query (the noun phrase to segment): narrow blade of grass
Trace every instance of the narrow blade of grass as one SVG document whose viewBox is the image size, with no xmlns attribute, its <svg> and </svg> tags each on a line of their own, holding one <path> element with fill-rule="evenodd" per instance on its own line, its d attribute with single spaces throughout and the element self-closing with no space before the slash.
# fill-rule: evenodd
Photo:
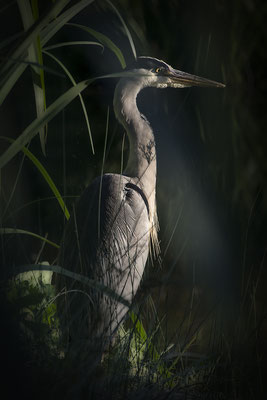
<svg viewBox="0 0 267 400">
<path fill-rule="evenodd" d="M 43 69 L 32 65 L 32 75 L 35 100 L 37 117 L 40 117 L 46 108 L 46 99 L 45 90 L 44 73 Z M 18 0 L 18 4 L 25 31 L 29 29 L 39 17 L 38 9 L 38 5 L 36 0 L 32 0 L 33 11 L 28 0 Z M 39 64 L 39 65 L 43 65 L 42 53 L 41 48 L 40 39 L 39 34 L 29 47 L 28 50 L 28 56 L 29 60 Z M 47 129 L 47 125 L 40 129 L 39 133 L 41 146 L 44 156 L 45 154 L 45 148 Z"/>
<path fill-rule="evenodd" d="M 135 46 L 130 32 L 124 20 L 121 15 L 117 9 L 110 0 L 106 0 L 107 2 L 110 6 L 115 12 L 119 18 L 124 28 L 126 35 L 128 38 L 135 60 L 137 59 L 137 56 Z"/>
<path fill-rule="evenodd" d="M 64 201 L 52 179 L 49 174 L 40 162 L 33 154 L 32 152 L 25 147 L 24 146 L 21 150 L 33 163 L 42 175 L 50 188 L 54 194 L 67 220 L 70 218 L 70 214 Z M 0 138 L 4 139 L 10 142 L 14 142 L 13 140 L 8 138 L 4 137 L 1 136 Z"/>
<path fill-rule="evenodd" d="M 57 17 L 56 19 L 51 22 L 44 28 L 40 34 L 41 42 L 42 46 L 43 46 L 62 28 L 67 22 L 81 11 L 86 7 L 91 4 L 94 0 L 81 0 L 76 4 L 68 9 Z"/>
<path fill-rule="evenodd" d="M 128 307 L 132 306 L 128 301 L 121 296 L 117 294 L 114 290 L 95 280 L 87 278 L 86 276 L 79 274 L 61 267 L 62 266 L 54 265 L 34 264 L 25 265 L 19 266 L 15 272 L 17 274 L 32 271 L 51 271 L 55 273 L 61 274 L 76 281 L 80 282 L 102 293 Z"/>
<path fill-rule="evenodd" d="M 28 30 L 27 34 L 23 35 L 24 39 L 22 39 L 18 42 L 20 43 L 12 54 L 10 54 L 7 61 L 0 70 L 0 105 L 2 104 L 6 97 L 12 89 L 14 85 L 24 71 L 27 65 L 20 62 L 14 64 L 14 60 L 23 60 L 24 54 L 29 46 L 39 33 L 40 35 L 40 45 L 43 46 L 61 29 L 63 25 L 77 14 L 84 8 L 95 0 L 82 0 L 73 6 L 69 8 L 62 14 L 58 15 L 70 0 L 58 0 L 54 6 L 50 10 L 41 20 L 36 21 L 34 25 Z M 48 21 L 52 20 L 52 22 Z"/>
<path fill-rule="evenodd" d="M 43 28 L 49 23 L 49 21 L 55 18 L 69 2 L 71 0 L 58 0 L 41 19 L 37 20 L 26 32 L 23 40 L 19 41 L 19 42 L 11 54 L 9 54 L 9 59 L 5 62 L 0 70 L 0 105 L 2 104 L 5 98 L 15 83 L 18 77 L 17 71 L 18 65 L 14 64 L 12 60 L 17 59 L 23 59 L 29 47 Z"/>
<path fill-rule="evenodd" d="M 100 46 L 103 50 L 104 48 L 104 47 L 101 43 L 92 41 L 72 41 L 70 42 L 65 42 L 57 43 L 57 44 L 45 47 L 44 50 L 49 50 L 63 47 L 67 46 L 86 45 L 93 45 Z"/>
<path fill-rule="evenodd" d="M 125 69 L 126 65 L 126 63 L 123 55 L 120 49 L 105 35 L 90 28 L 86 26 L 74 23 L 69 23 L 66 25 L 71 26 L 73 26 L 83 30 L 87 32 L 91 35 L 95 37 L 104 46 L 108 48 L 115 54 L 119 61 L 123 69 Z"/>
<path fill-rule="evenodd" d="M 86 108 L 81 93 L 78 94 L 80 100 L 86 123 L 89 137 L 90 143 L 91 143 L 92 153 L 95 154 L 92 136 L 89 120 Z M 74 86 L 78 85 L 69 71 L 65 66 L 59 59 L 49 52 L 43 50 L 44 54 L 48 55 L 50 57 L 56 62 L 57 62 L 64 71 Z"/>
<path fill-rule="evenodd" d="M 23 234 L 28 235 L 41 240 L 46 243 L 58 249 L 60 248 L 60 246 L 44 237 L 34 233 L 30 231 L 14 228 L 0 228 L 0 233 L 1 235 L 10 234 Z"/>
<path fill-rule="evenodd" d="M 35 136 L 37 132 L 65 107 L 83 90 L 88 86 L 88 81 L 86 80 L 73 87 L 66 92 L 62 95 L 53 103 L 48 107 L 41 117 L 35 119 L 21 134 L 11 145 L 1 157 L 0 160 L 0 169 L 9 161 Z"/>
<path fill-rule="evenodd" d="M 38 90 L 39 96 L 36 100 L 37 112 L 37 116 L 41 115 L 41 114 L 46 108 L 46 93 L 44 73 L 44 69 L 42 67 L 39 71 L 40 82 L 34 82 L 35 86 L 38 87 L 39 91 Z M 48 130 L 48 125 L 45 125 L 40 132 L 40 140 L 42 151 L 45 156 L 45 147 L 47 138 Z M 35 48 L 36 46 L 37 59 L 40 65 L 43 65 L 42 47 L 41 44 L 40 35 L 38 35 L 36 39 L 36 43 Z M 39 17 L 38 0 L 31 0 L 33 12 L 33 16 L 36 21 Z M 40 92 L 41 88 L 41 94 Z"/>
<path fill-rule="evenodd" d="M 53 118 L 87 87 L 89 85 L 98 79 L 113 78 L 118 78 L 128 76 L 134 76 L 135 74 L 131 72 L 127 72 L 115 73 L 101 76 L 83 81 L 79 83 L 75 86 L 71 88 L 57 99 L 56 101 L 49 106 L 43 114 L 41 118 L 36 118 L 20 135 L 5 152 L 0 158 L 0 169 L 6 165 L 36 134 L 42 126 L 49 122 Z"/>
<path fill-rule="evenodd" d="M 138 335 L 142 345 L 147 347 L 152 360 L 158 363 L 157 368 L 160 374 L 166 378 L 171 379 L 172 375 L 170 371 L 163 363 L 160 358 L 160 356 L 152 342 L 150 337 L 148 337 L 141 321 L 136 314 L 132 311 L 131 312 L 130 310 L 129 315 L 134 325 L 134 329 L 136 334 Z"/>
</svg>

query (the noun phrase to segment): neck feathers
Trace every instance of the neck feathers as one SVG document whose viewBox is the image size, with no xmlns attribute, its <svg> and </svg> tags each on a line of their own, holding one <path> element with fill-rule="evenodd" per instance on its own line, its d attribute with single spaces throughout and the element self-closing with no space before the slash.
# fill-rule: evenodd
<svg viewBox="0 0 267 400">
<path fill-rule="evenodd" d="M 141 114 L 137 107 L 136 100 L 138 94 L 143 87 L 137 79 L 121 79 L 116 87 L 114 98 L 114 108 L 116 116 L 119 121 L 125 128 L 130 142 L 130 151 L 127 166 L 124 172 L 127 176 L 138 178 L 143 184 L 146 189 L 155 189 L 156 181 L 156 153 L 154 136 L 149 123 Z"/>
<path fill-rule="evenodd" d="M 117 119 L 124 127 L 128 135 L 130 146 L 130 150 L 128 162 L 124 174 L 134 179 L 134 181 L 144 192 L 149 204 L 151 226 L 150 229 L 151 242 L 154 255 L 159 254 L 159 245 L 157 236 L 158 226 L 155 197 L 156 189 L 156 155 L 155 142 L 153 132 L 149 123 L 143 115 L 139 111 L 136 103 L 137 95 L 144 88 L 138 79 L 121 79 L 117 85 L 115 90 L 114 101 L 114 109 Z"/>
</svg>

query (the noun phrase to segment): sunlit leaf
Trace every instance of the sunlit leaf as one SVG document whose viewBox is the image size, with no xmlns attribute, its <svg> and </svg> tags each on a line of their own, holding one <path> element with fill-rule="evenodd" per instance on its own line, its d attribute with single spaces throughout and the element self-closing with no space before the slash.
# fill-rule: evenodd
<svg viewBox="0 0 267 400">
<path fill-rule="evenodd" d="M 108 296 L 130 308 L 130 303 L 125 299 L 121 296 L 116 293 L 115 291 L 96 280 L 90 279 L 85 276 L 66 269 L 61 267 L 62 266 L 54 265 L 32 264 L 28 264 L 30 265 L 25 265 L 19 266 L 15 272 L 18 274 L 30 271 L 51 271 L 55 273 L 61 274 L 69 278 L 71 278 L 75 281 L 80 282 Z"/>
</svg>

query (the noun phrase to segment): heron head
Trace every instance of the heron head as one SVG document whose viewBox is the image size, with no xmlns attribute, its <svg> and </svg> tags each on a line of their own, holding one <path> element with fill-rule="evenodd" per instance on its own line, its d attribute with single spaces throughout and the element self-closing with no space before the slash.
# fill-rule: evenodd
<svg viewBox="0 0 267 400">
<path fill-rule="evenodd" d="M 132 70 L 138 79 L 142 80 L 143 87 L 148 87 L 165 88 L 169 87 L 176 88 L 181 88 L 194 86 L 207 87 L 213 87 L 222 88 L 226 86 L 221 83 L 204 78 L 181 71 L 173 68 L 169 65 L 163 61 L 152 57 L 140 56 L 142 57 L 138 57 Z"/>
</svg>

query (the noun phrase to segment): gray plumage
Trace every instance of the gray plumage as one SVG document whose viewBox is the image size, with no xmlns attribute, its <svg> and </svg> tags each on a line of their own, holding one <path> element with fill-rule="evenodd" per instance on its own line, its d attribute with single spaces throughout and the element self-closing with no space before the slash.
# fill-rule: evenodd
<svg viewBox="0 0 267 400">
<path fill-rule="evenodd" d="M 149 252 L 151 241 L 154 245 L 154 250 L 158 252 L 156 200 L 156 150 L 153 132 L 149 123 L 137 108 L 136 99 L 140 91 L 146 87 L 164 88 L 169 87 L 180 88 L 188 86 L 204 86 L 223 87 L 224 85 L 176 70 L 162 61 L 149 57 L 139 57 L 129 75 L 120 79 L 116 87 L 114 97 L 114 109 L 116 117 L 126 130 L 129 139 L 130 149 L 127 166 L 123 174 L 105 174 L 97 179 L 84 191 L 66 228 L 61 247 L 59 258 L 59 265 L 102 283 L 131 303 L 135 295 L 141 280 Z M 118 327 L 128 310 L 128 307 L 105 294 L 64 277 L 59 274 L 56 278 L 57 291 L 67 291 L 61 298 L 59 310 L 65 317 L 71 340 L 78 338 L 89 343 L 102 343 L 104 348 Z"/>
</svg>

